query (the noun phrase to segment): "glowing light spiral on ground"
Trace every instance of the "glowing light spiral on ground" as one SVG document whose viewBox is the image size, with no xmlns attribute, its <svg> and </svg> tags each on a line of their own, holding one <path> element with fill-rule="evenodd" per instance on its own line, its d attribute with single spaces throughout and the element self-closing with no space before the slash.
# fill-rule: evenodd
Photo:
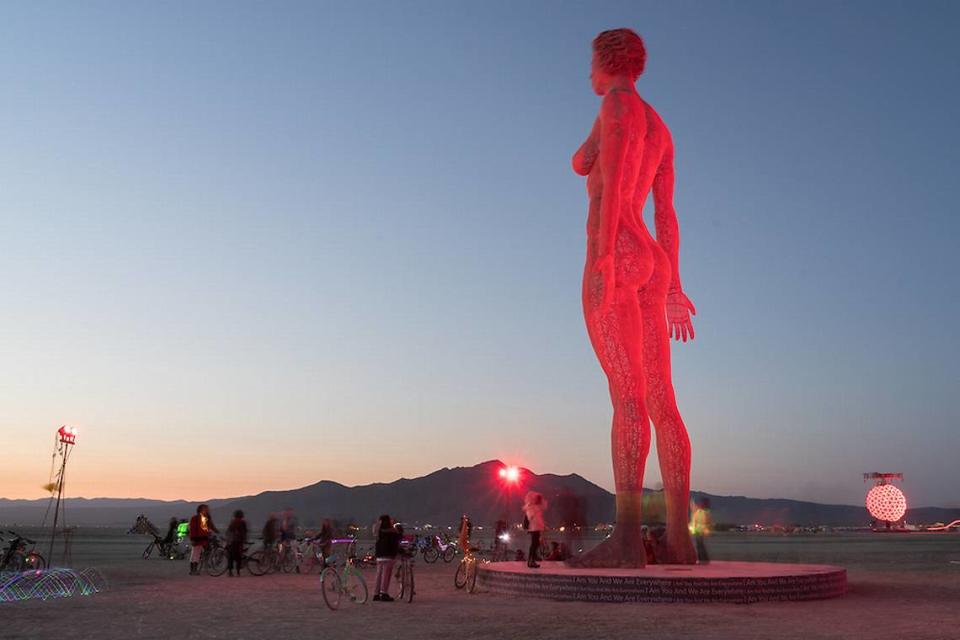
<svg viewBox="0 0 960 640">
<path fill-rule="evenodd" d="M 866 497 L 866 506 L 870 514 L 874 519 L 889 522 L 897 522 L 903 518 L 907 508 L 905 496 L 901 490 L 891 484 L 883 484 L 872 487 Z"/>
<path fill-rule="evenodd" d="M 106 581 L 100 572 L 92 568 L 77 570 L 62 568 L 54 568 L 43 570 L 34 570 L 22 572 L 5 572 L 0 575 L 0 602 L 15 602 L 36 599 L 44 600 L 79 595 L 89 595 L 104 590 L 106 586 Z"/>
</svg>

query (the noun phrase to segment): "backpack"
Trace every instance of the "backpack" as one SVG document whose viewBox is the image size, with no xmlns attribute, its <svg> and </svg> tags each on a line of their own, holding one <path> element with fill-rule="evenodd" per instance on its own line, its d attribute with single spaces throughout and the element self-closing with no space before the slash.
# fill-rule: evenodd
<svg viewBox="0 0 960 640">
<path fill-rule="evenodd" d="M 530 525 L 529 517 L 525 514 L 523 519 L 522 526 L 524 530 L 528 530 Z"/>
</svg>

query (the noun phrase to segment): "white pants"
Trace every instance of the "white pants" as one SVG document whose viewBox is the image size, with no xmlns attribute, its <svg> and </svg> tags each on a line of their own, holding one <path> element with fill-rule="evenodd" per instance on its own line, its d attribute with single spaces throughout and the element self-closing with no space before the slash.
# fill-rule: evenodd
<svg viewBox="0 0 960 640">
<path fill-rule="evenodd" d="M 376 561 L 377 568 L 375 588 L 375 593 L 380 594 L 388 591 L 392 575 L 392 571 L 396 561 L 396 558 L 377 558 Z"/>
</svg>

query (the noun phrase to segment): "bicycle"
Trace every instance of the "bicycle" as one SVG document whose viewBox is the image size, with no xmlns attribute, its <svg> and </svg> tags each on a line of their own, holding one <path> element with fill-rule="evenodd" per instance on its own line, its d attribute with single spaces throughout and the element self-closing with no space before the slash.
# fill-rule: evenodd
<svg viewBox="0 0 960 640">
<path fill-rule="evenodd" d="M 400 601 L 405 600 L 411 604 L 415 593 L 414 582 L 414 565 L 415 549 L 413 553 L 401 550 L 400 555 L 400 562 L 396 572 L 396 579 L 399 586 L 396 599 Z"/>
<path fill-rule="evenodd" d="M 202 550 L 198 571 L 206 571 L 207 574 L 213 577 L 219 576 L 226 572 L 227 568 L 227 552 L 221 540 L 218 536 L 210 536 L 208 545 Z"/>
<path fill-rule="evenodd" d="M 299 553 L 292 544 L 275 543 L 255 552 L 249 555 L 248 569 L 251 574 L 260 576 L 279 571 L 286 573 L 294 571 L 299 572 Z"/>
<path fill-rule="evenodd" d="M 414 557 L 419 553 L 425 553 L 433 544 L 432 538 L 423 536 L 419 534 L 415 534 L 412 539 L 411 539 L 406 543 L 408 548 Z"/>
<path fill-rule="evenodd" d="M 317 566 L 321 572 L 326 565 L 325 557 L 323 552 L 324 540 L 318 537 L 300 539 L 296 553 L 298 563 L 296 569 L 297 573 L 310 573 Z"/>
<path fill-rule="evenodd" d="M 454 577 L 454 585 L 457 590 L 462 589 L 466 587 L 469 593 L 475 593 L 478 570 L 478 564 L 487 564 L 489 561 L 478 556 L 479 547 L 469 547 L 461 561 Z"/>
<path fill-rule="evenodd" d="M 149 543 L 142 554 L 142 559 L 149 559 L 155 548 L 158 552 L 160 557 L 167 559 L 183 559 L 186 555 L 184 549 L 174 541 L 168 542 L 164 539 L 154 535 L 154 540 Z"/>
<path fill-rule="evenodd" d="M 328 564 L 321 573 L 320 578 L 321 591 L 326 605 L 332 610 L 338 609 L 343 595 L 346 594 L 354 604 L 363 604 L 367 602 L 368 596 L 368 589 L 364 577 L 354 563 L 355 556 L 352 551 L 356 541 L 349 540 L 334 540 L 333 544 L 347 544 L 347 556 L 341 573 L 338 574 L 335 562 Z"/>
<path fill-rule="evenodd" d="M 13 536 L 0 557 L 0 571 L 19 572 L 44 569 L 47 565 L 43 556 L 32 550 L 36 542 L 12 531 L 6 531 Z M 27 545 L 31 545 L 31 549 L 27 551 Z"/>
<path fill-rule="evenodd" d="M 432 545 L 423 551 L 424 560 L 428 563 L 434 563 L 438 558 L 442 557 L 445 563 L 451 562 L 456 555 L 457 551 L 456 542 L 449 539 L 445 533 L 442 541 L 440 536 L 434 536 Z"/>
</svg>

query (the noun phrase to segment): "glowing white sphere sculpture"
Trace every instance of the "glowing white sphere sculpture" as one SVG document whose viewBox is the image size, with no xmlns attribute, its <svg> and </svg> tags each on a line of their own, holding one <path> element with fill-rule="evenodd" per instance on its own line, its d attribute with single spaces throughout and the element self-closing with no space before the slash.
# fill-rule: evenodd
<svg viewBox="0 0 960 640">
<path fill-rule="evenodd" d="M 901 490 L 892 484 L 883 484 L 872 487 L 866 497 L 866 506 L 871 516 L 877 520 L 889 522 L 897 522 L 904 517 L 907 506 L 905 496 Z"/>
</svg>

